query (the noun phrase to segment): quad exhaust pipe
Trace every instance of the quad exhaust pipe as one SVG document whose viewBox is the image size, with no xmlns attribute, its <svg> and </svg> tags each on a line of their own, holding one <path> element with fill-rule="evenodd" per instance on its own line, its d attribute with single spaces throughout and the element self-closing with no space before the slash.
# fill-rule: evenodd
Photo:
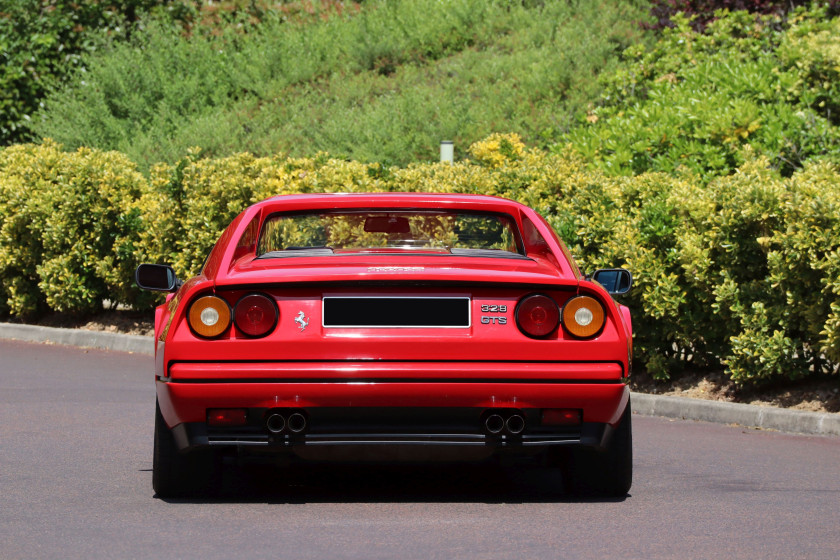
<svg viewBox="0 0 840 560">
<path fill-rule="evenodd" d="M 291 433 L 297 434 L 303 432 L 306 428 L 307 424 L 307 420 L 305 416 L 300 413 L 296 412 L 289 415 L 287 422 L 288 428 Z"/>
<path fill-rule="evenodd" d="M 512 435 L 516 435 L 520 434 L 524 431 L 525 425 L 525 419 L 521 414 L 515 413 L 510 415 L 505 423 L 505 427 L 508 433 Z"/>
<path fill-rule="evenodd" d="M 484 423 L 486 432 L 492 435 L 495 435 L 501 433 L 505 427 L 505 421 L 503 417 L 499 414 L 494 413 L 487 416 Z"/>
<path fill-rule="evenodd" d="M 525 418 L 519 411 L 501 411 L 485 413 L 483 424 L 484 432 L 490 435 L 499 435 L 503 434 L 510 435 L 519 435 L 525 430 L 526 424 Z"/>
<path fill-rule="evenodd" d="M 493 436 L 503 435 L 516 436 L 522 434 L 526 427 L 526 419 L 520 411 L 514 410 L 501 410 L 497 411 L 490 409 L 484 413 L 482 424 L 484 432 Z M 308 419 L 305 413 L 296 411 L 272 411 L 265 418 L 265 427 L 268 432 L 274 435 L 288 434 L 295 435 L 304 433 L 308 427 Z"/>
<path fill-rule="evenodd" d="M 268 431 L 274 434 L 278 434 L 282 433 L 286 426 L 286 420 L 282 415 L 278 413 L 273 414 L 269 415 L 266 421 L 266 427 Z"/>
<path fill-rule="evenodd" d="M 284 414 L 280 412 L 272 412 L 266 417 L 265 426 L 268 432 L 275 435 L 279 435 L 287 432 L 291 434 L 301 434 L 308 428 L 308 421 L 306 415 L 300 412 L 293 412 Z"/>
</svg>

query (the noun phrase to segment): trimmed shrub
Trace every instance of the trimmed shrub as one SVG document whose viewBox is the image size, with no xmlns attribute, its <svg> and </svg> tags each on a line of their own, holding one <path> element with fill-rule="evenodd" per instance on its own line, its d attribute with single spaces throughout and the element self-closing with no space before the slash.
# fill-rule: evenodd
<svg viewBox="0 0 840 560">
<path fill-rule="evenodd" d="M 734 380 L 741 382 L 761 381 L 779 377 L 798 378 L 813 372 L 831 372 L 837 362 L 836 330 L 831 325 L 836 323 L 837 294 L 831 291 L 832 276 L 830 254 L 840 246 L 840 220 L 836 200 L 840 199 L 837 169 L 826 164 L 810 164 L 787 180 L 769 169 L 769 160 L 746 152 L 747 161 L 735 175 L 715 180 L 705 189 L 693 184 L 679 196 L 692 202 L 681 207 L 680 220 L 691 227 L 686 234 L 680 236 L 676 250 L 689 290 L 712 311 L 699 319 L 695 348 L 722 358 Z"/>
<path fill-rule="evenodd" d="M 161 164 L 152 169 L 151 188 L 136 204 L 142 214 L 144 227 L 140 234 L 142 251 L 138 255 L 139 260 L 171 264 L 182 277 L 197 274 L 211 248 L 229 222 L 247 206 L 271 195 L 267 186 L 268 179 L 284 168 L 283 159 L 257 158 L 249 154 L 240 154 L 220 159 L 202 159 L 196 150 L 174 165 Z"/>
<path fill-rule="evenodd" d="M 840 249 L 838 172 L 828 164 L 812 164 L 787 179 L 771 168 L 767 159 L 747 150 L 740 156 L 745 162 L 735 174 L 705 185 L 695 177 L 649 173 L 634 177 L 612 177 L 588 169 L 585 161 L 571 151 L 557 156 L 526 148 L 517 135 L 494 135 L 470 148 L 474 161 L 450 164 L 418 164 L 398 169 L 333 159 L 325 155 L 305 159 L 259 158 L 247 155 L 205 160 L 194 154 L 174 166 L 159 165 L 153 177 L 154 192 L 147 198 L 148 228 L 143 234 L 146 247 L 155 247 L 151 254 L 174 264 L 183 277 L 197 272 L 221 229 L 246 205 L 271 195 L 292 193 L 404 191 L 476 193 L 498 195 L 518 200 L 540 211 L 569 245 L 583 270 L 623 265 L 633 271 L 636 288 L 622 300 L 634 310 L 636 359 L 654 375 L 664 379 L 686 367 L 728 367 L 734 380 L 744 383 L 805 376 L 814 371 L 833 371 L 840 348 L 840 282 L 836 281 Z M 171 218 L 175 214 L 183 217 L 176 225 Z"/>
<path fill-rule="evenodd" d="M 634 313 L 636 362 L 658 378 L 666 378 L 686 367 L 724 367 L 738 383 L 755 383 L 836 371 L 840 355 L 840 175 L 830 163 L 810 163 L 787 179 L 764 157 L 747 148 L 739 156 L 744 162 L 734 174 L 705 183 L 692 174 L 647 173 L 633 177 L 611 177 L 587 166 L 587 161 L 570 149 L 557 155 L 527 148 L 517 134 L 493 135 L 469 147 L 473 161 L 411 165 L 402 168 L 340 160 L 321 154 L 312 158 L 258 158 L 246 153 L 220 159 L 204 158 L 196 150 L 174 165 L 157 165 L 148 183 L 122 155 L 86 150 L 64 154 L 55 143 L 9 148 L 0 153 L 0 281 L 6 313 L 21 315 L 46 309 L 84 311 L 96 310 L 103 297 L 142 308 L 150 302 L 131 288 L 133 270 L 139 261 L 171 263 L 182 279 L 197 273 L 221 231 L 247 205 L 270 196 L 293 193 L 410 191 L 492 194 L 514 199 L 537 209 L 566 241 L 584 271 L 623 265 L 634 273 L 635 289 L 621 299 Z"/>
<path fill-rule="evenodd" d="M 0 300 L 4 310 L 16 316 L 35 315 L 49 308 L 57 311 L 87 313 L 101 309 L 104 297 L 115 303 L 138 303 L 142 297 L 133 285 L 134 254 L 141 220 L 139 209 L 130 207 L 147 188 L 147 182 L 136 170 L 136 166 L 119 153 L 82 149 L 71 153 L 63 152 L 58 144 L 48 141 L 41 145 L 20 145 L 0 150 Z"/>
</svg>

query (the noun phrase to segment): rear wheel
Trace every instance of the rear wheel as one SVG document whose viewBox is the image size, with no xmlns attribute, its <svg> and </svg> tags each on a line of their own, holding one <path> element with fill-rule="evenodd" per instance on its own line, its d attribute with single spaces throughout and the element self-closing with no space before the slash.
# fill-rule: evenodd
<svg viewBox="0 0 840 560">
<path fill-rule="evenodd" d="M 160 411 L 159 406 L 156 402 L 153 462 L 153 489 L 160 498 L 167 498 L 193 496 L 206 493 L 212 488 L 211 484 L 214 480 L 214 475 L 217 470 L 216 459 L 210 450 L 196 450 L 186 453 L 179 452 L 171 430 L 167 427 Z"/>
<path fill-rule="evenodd" d="M 577 494 L 605 495 L 619 497 L 625 496 L 632 485 L 632 472 L 633 468 L 631 411 L 629 401 L 626 409 L 606 448 L 605 449 L 578 448 L 569 450 L 562 465 L 564 482 L 567 491 Z"/>
</svg>

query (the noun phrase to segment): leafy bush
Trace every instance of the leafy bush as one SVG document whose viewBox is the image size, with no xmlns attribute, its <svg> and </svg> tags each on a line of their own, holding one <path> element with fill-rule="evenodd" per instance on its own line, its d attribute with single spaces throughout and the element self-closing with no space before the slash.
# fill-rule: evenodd
<svg viewBox="0 0 840 560">
<path fill-rule="evenodd" d="M 652 0 L 650 10 L 656 21 L 651 27 L 657 29 L 661 29 L 674 26 L 673 18 L 680 12 L 691 19 L 692 27 L 697 31 L 702 31 L 708 23 L 716 18 L 716 13 L 722 10 L 735 11 L 748 11 L 753 13 L 783 15 L 798 6 L 803 6 L 809 4 L 811 0 Z M 828 0 L 833 10 L 840 4 L 837 0 Z"/>
<path fill-rule="evenodd" d="M 210 249 L 229 222 L 247 206 L 272 194 L 266 186 L 271 176 L 275 176 L 285 166 L 279 158 L 256 158 L 249 154 L 239 154 L 223 159 L 202 159 L 196 151 L 173 166 L 162 164 L 153 168 L 151 180 L 152 189 L 137 201 L 136 205 L 143 217 L 144 228 L 140 233 L 142 250 L 139 254 L 141 260 L 169 263 L 183 276 L 197 274 Z"/>
<path fill-rule="evenodd" d="M 175 164 L 156 165 L 147 182 L 122 155 L 88 150 L 65 154 L 54 144 L 19 146 L 0 151 L 0 280 L 7 313 L 20 315 L 46 309 L 86 311 L 96 309 L 104 297 L 140 308 L 149 305 L 131 286 L 132 270 L 141 261 L 170 262 L 182 278 L 197 273 L 222 229 L 247 205 L 270 196 L 295 193 L 404 191 L 493 194 L 518 200 L 539 210 L 567 243 L 583 270 L 622 265 L 633 271 L 636 286 L 623 300 L 634 312 L 636 362 L 661 379 L 679 372 L 682 367 L 725 367 L 739 384 L 802 377 L 818 372 L 837 372 L 840 354 L 840 178 L 837 168 L 824 162 L 810 163 L 787 179 L 770 166 L 770 160 L 747 149 L 739 156 L 744 162 L 735 173 L 703 184 L 696 176 L 647 173 L 632 177 L 612 177 L 588 167 L 586 160 L 570 150 L 558 155 L 526 147 L 518 135 L 491 135 L 470 147 L 471 161 L 390 167 L 331 158 L 324 153 L 313 158 L 257 157 L 244 153 L 224 158 L 205 158 L 196 150 Z"/>
<path fill-rule="evenodd" d="M 136 166 L 120 154 L 81 149 L 73 153 L 66 153 L 55 143 L 47 142 L 42 145 L 20 145 L 0 150 L 0 310 L 19 316 L 34 315 L 49 308 L 58 311 L 87 313 L 101 309 L 103 297 L 115 303 L 138 303 L 143 301 L 133 284 L 134 255 L 141 216 L 138 209 L 131 209 L 132 204 L 148 188 L 145 180 L 136 170 Z"/>
<path fill-rule="evenodd" d="M 33 127 L 38 121 L 37 113 L 44 107 L 44 98 L 52 91 L 62 86 L 75 75 L 85 71 L 88 56 L 108 50 L 110 45 L 130 40 L 132 36 L 144 33 L 144 22 L 151 21 L 168 26 L 176 33 L 191 35 L 216 34 L 229 27 L 241 32 L 266 19 L 274 21 L 305 21 L 342 11 L 343 3 L 331 2 L 316 6 L 293 3 L 276 7 L 268 0 L 3 0 L 0 6 L 0 131 L 0 146 L 35 139 Z"/>
<path fill-rule="evenodd" d="M 818 8 L 808 11 L 796 11 L 785 24 L 774 17 L 756 17 L 746 12 L 724 13 L 702 33 L 693 32 L 686 17 L 675 16 L 675 28 L 664 30 L 662 39 L 650 50 L 636 46 L 626 52 L 629 65 L 609 78 L 599 105 L 581 119 L 582 124 L 565 138 L 609 173 L 673 172 L 685 166 L 706 181 L 715 176 L 728 174 L 744 163 L 742 147 L 750 145 L 786 177 L 812 158 L 840 162 L 840 130 L 838 118 L 837 53 L 840 46 L 839 19 L 827 19 L 825 10 Z"/>
<path fill-rule="evenodd" d="M 840 242 L 840 219 L 837 202 L 840 196 L 836 168 L 820 163 L 810 164 L 786 180 L 768 169 L 768 159 L 759 157 L 747 161 L 734 176 L 716 180 L 706 188 L 694 186 L 680 194 L 680 199 L 693 201 L 684 207 L 681 218 L 694 225 L 690 235 L 683 235 L 677 247 L 680 264 L 691 283 L 687 288 L 701 294 L 714 312 L 699 325 L 704 334 L 705 350 L 723 358 L 733 379 L 743 382 L 786 377 L 802 377 L 811 372 L 831 371 L 837 355 L 837 331 L 829 326 L 837 321 L 836 296 L 829 285 L 834 279 L 830 256 Z"/>
<path fill-rule="evenodd" d="M 84 66 L 83 57 L 106 47 L 108 41 L 127 37 L 140 16 L 165 3 L 164 0 L 124 0 L 120 2 L 104 0 L 4 0 L 0 9 L 0 123 L 0 146 L 33 139 L 32 127 L 34 115 L 43 105 L 42 101 L 48 92 L 57 87 Z M 189 7 L 181 3 L 168 7 L 176 18 Z"/>
<path fill-rule="evenodd" d="M 548 144 L 574 123 L 573 115 L 598 93 L 597 74 L 614 64 L 618 53 L 643 35 L 635 23 L 644 16 L 644 2 L 599 3 L 587 2 L 516 3 L 478 0 L 365 2 L 359 11 L 351 8 L 323 19 L 267 18 L 244 34 L 235 27 L 187 36 L 172 26 L 151 24 L 129 42 L 90 58 L 87 71 L 50 96 L 36 126 L 38 133 L 74 148 L 82 146 L 121 150 L 147 171 L 157 162 L 175 163 L 194 145 L 215 157 L 245 151 L 261 155 L 283 153 L 298 158 L 325 150 L 337 157 L 402 165 L 436 158 L 440 139 L 454 140 L 459 153 L 471 143 L 496 131 L 517 131 L 533 143 Z"/>
<path fill-rule="evenodd" d="M 655 376 L 664 378 L 686 366 L 718 367 L 725 362 L 733 379 L 743 383 L 805 376 L 814 371 L 832 371 L 840 355 L 840 284 L 837 280 L 840 261 L 840 180 L 837 170 L 826 164 L 811 164 L 787 179 L 771 168 L 767 159 L 746 151 L 739 172 L 705 185 L 690 175 L 676 177 L 659 173 L 613 178 L 588 169 L 585 161 L 573 153 L 550 155 L 525 147 L 517 135 L 493 135 L 469 148 L 475 160 L 453 164 L 417 164 L 400 168 L 331 159 L 325 155 L 306 159 L 264 158 L 242 155 L 219 159 L 202 159 L 196 153 L 174 166 L 158 165 L 153 174 L 154 193 L 145 203 L 150 225 L 143 236 L 155 259 L 174 263 L 182 277 L 197 272 L 221 229 L 246 205 L 275 194 L 322 192 L 420 191 L 492 194 L 516 199 L 539 210 L 567 242 L 584 270 L 621 265 L 633 270 L 636 286 L 624 301 L 634 310 L 636 358 Z M 175 226 L 172 215 L 184 216 Z"/>
</svg>

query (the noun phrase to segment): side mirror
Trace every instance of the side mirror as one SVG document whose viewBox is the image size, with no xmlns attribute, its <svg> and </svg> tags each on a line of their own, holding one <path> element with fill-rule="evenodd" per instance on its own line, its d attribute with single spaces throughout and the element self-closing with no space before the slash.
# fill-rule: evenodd
<svg viewBox="0 0 840 560">
<path fill-rule="evenodd" d="M 135 282 L 141 289 L 153 291 L 168 292 L 174 292 L 180 287 L 181 281 L 177 278 L 173 268 L 167 265 L 153 264 L 140 264 L 135 271 Z"/>
<path fill-rule="evenodd" d="M 591 278 L 600 284 L 612 295 L 619 295 L 627 293 L 630 289 L 632 285 L 632 275 L 627 269 L 601 269 L 597 270 L 592 274 Z"/>
</svg>

